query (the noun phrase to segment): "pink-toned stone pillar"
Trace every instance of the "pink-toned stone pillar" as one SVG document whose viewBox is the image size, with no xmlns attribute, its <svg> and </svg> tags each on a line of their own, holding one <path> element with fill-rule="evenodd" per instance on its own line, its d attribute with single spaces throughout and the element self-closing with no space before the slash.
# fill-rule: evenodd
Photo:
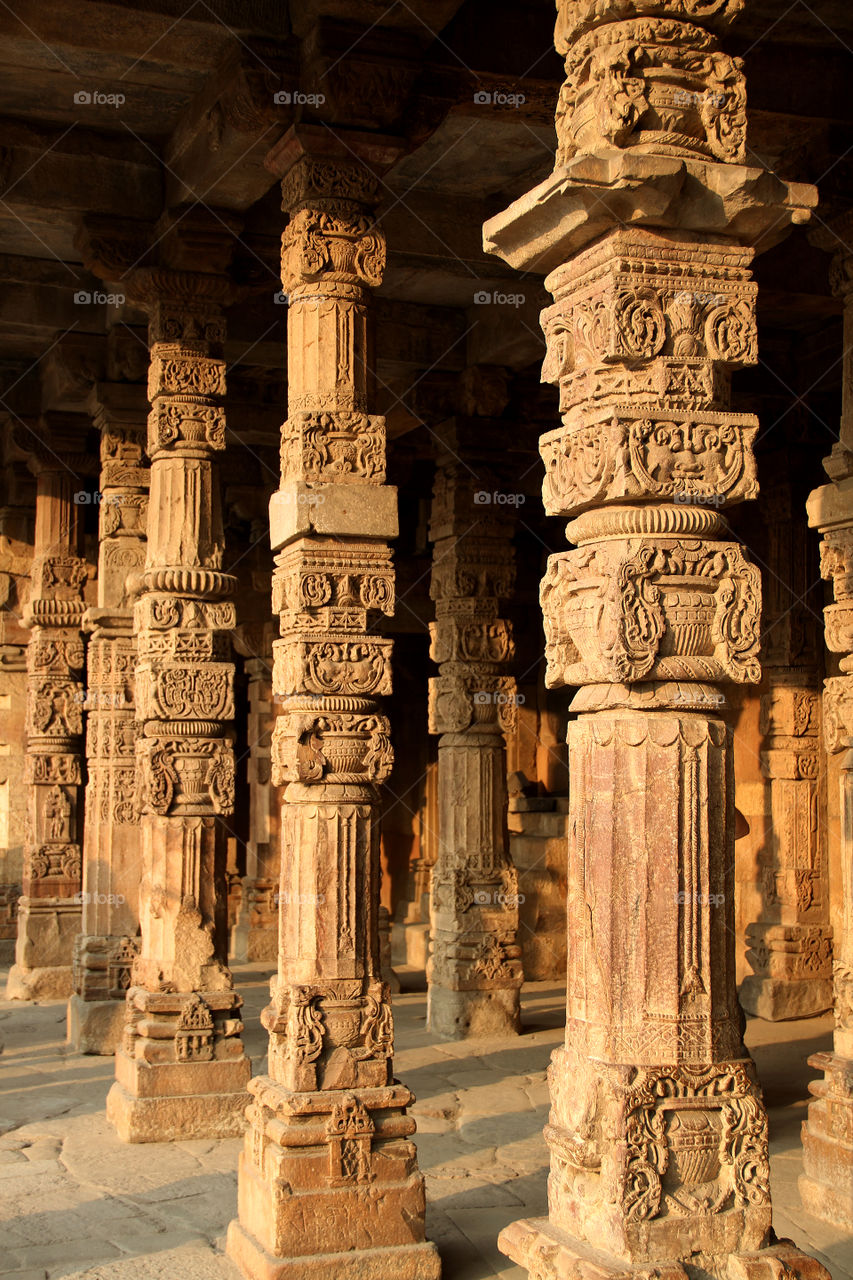
<svg viewBox="0 0 853 1280">
<path fill-rule="evenodd" d="M 568 974 L 566 1039 L 550 1066 L 551 1114 L 545 1137 L 551 1152 L 547 1218 L 515 1222 L 501 1233 L 499 1247 L 538 1280 L 615 1277 L 826 1277 L 818 1263 L 772 1235 L 766 1117 L 753 1063 L 744 1049 L 736 991 L 733 921 L 734 803 L 732 734 L 723 717 L 726 684 L 759 680 L 760 576 L 728 533 L 721 510 L 755 496 L 754 418 L 729 408 L 730 371 L 757 360 L 752 244 L 804 216 L 815 195 L 745 165 L 745 93 L 741 66 L 726 55 L 689 0 L 559 0 L 557 42 L 568 69 L 557 112 L 558 154 L 554 175 L 485 226 L 486 245 L 518 268 L 545 271 L 554 302 L 542 315 L 547 347 L 543 378 L 559 385 L 562 425 L 542 438 L 546 511 L 565 519 L 574 550 L 552 555 L 542 587 L 548 686 L 579 686 L 569 731 Z M 740 5 L 724 0 L 712 6 L 714 25 L 723 30 Z"/>
<path fill-rule="evenodd" d="M 278 920 L 277 903 L 280 845 L 277 816 L 278 804 L 271 776 L 271 735 L 275 720 L 275 705 L 272 698 L 271 658 L 250 658 L 244 663 L 248 686 L 248 739 L 249 829 L 246 844 L 246 873 L 242 880 L 240 905 L 231 936 L 231 949 L 234 960 L 251 962 L 276 960 L 278 952 Z"/>
<path fill-rule="evenodd" d="M 430 680 L 429 729 L 440 735 L 438 755 L 438 857 L 431 877 L 431 939 L 428 969 L 428 1027 L 444 1038 L 512 1035 L 520 1030 L 521 949 L 518 940 L 518 878 L 508 852 L 505 733 L 515 723 L 516 685 L 508 670 L 514 654 L 511 624 L 501 616 L 501 602 L 512 594 L 515 576 L 509 496 L 495 469 L 484 466 L 501 435 L 502 427 L 493 421 L 456 419 L 438 428 L 439 449 L 430 523 L 433 554 L 431 589 L 437 615 L 431 626 L 431 656 L 441 673 Z"/>
<path fill-rule="evenodd" d="M 766 531 L 766 554 L 769 571 L 764 577 L 762 664 L 768 690 L 762 694 L 759 728 L 763 736 L 759 767 L 765 780 L 764 835 L 757 852 L 760 910 L 747 929 L 747 959 L 754 971 L 740 985 L 739 1000 L 747 1012 L 771 1020 L 812 1016 L 832 1007 L 832 933 L 829 921 L 827 837 L 822 800 L 826 759 L 820 737 L 821 719 L 819 609 L 814 586 L 821 596 L 815 541 L 805 522 L 797 518 L 807 494 L 798 477 L 806 471 L 803 445 L 785 435 L 770 454 L 762 456 L 762 492 L 759 498 L 759 519 Z"/>
<path fill-rule="evenodd" d="M 226 831 L 222 818 L 232 813 L 234 798 L 234 757 L 229 725 L 234 715 L 230 634 L 235 625 L 234 578 L 222 571 L 223 535 L 217 456 L 225 447 L 224 308 L 234 295 L 231 283 L 214 265 L 228 258 L 232 242 L 210 221 L 199 241 L 182 242 L 179 221 L 163 240 L 177 261 L 175 269 L 138 268 L 127 281 L 127 293 L 148 310 L 150 343 L 148 453 L 151 460 L 147 553 L 133 612 L 138 658 L 135 673 L 137 803 L 140 809 L 140 953 L 133 966 L 123 1038 L 116 1055 L 116 1080 L 107 1099 L 107 1115 L 124 1140 L 140 1142 L 241 1133 L 251 1066 L 242 1048 L 239 998 L 226 964 L 225 877 Z M 210 257 L 210 272 L 183 269 L 183 262 L 204 263 Z"/>
<path fill-rule="evenodd" d="M 5 696 L 0 701 L 0 963 L 13 962 L 17 935 L 17 912 L 21 891 L 27 800 L 25 727 L 27 695 L 27 645 L 29 636 L 22 624 L 24 602 L 29 591 L 29 578 L 33 562 L 33 538 L 34 504 L 24 505 L 29 489 L 35 496 L 35 483 L 21 459 L 13 460 L 10 433 L 7 428 L 4 441 L 0 436 L 0 454 L 3 458 L 4 472 L 0 510 L 0 614 L 0 668 Z"/>
<path fill-rule="evenodd" d="M 138 954 L 139 886 L 142 870 L 138 811 L 134 801 L 137 724 L 134 697 L 135 644 L 133 634 L 132 596 L 144 567 L 148 495 L 148 468 L 143 456 L 147 404 L 142 386 L 106 382 L 93 388 L 92 416 L 100 436 L 101 481 L 92 498 L 97 502 L 99 519 L 98 602 L 84 614 L 83 625 L 90 637 L 87 648 L 86 734 L 87 782 L 83 849 L 82 930 L 75 943 L 74 988 L 68 1007 L 68 1040 L 80 1052 L 114 1054 L 122 1034 L 133 961 Z"/>
<path fill-rule="evenodd" d="M 74 495 L 85 487 L 87 461 L 79 451 L 79 438 L 62 430 L 55 419 L 43 419 L 42 424 L 46 447 L 34 454 L 30 464 L 37 477 L 35 538 L 30 596 L 23 618 L 31 629 L 27 655 L 26 780 L 28 795 L 22 894 L 18 907 L 18 931 L 14 964 L 9 974 L 7 997 L 20 999 L 57 998 L 71 994 L 73 945 L 81 923 L 82 757 L 84 648 L 81 626 L 84 611 L 83 590 L 88 570 L 82 555 L 82 523 Z"/>
<path fill-rule="evenodd" d="M 840 657 L 840 674 L 824 681 L 823 721 L 826 745 L 830 755 L 838 754 L 840 769 L 840 907 L 833 935 L 835 1028 L 833 1050 L 810 1057 L 810 1065 L 823 1072 L 823 1078 L 809 1086 L 814 1096 L 803 1129 L 803 1173 L 799 1184 L 803 1202 L 810 1214 L 853 1228 L 853 255 L 843 251 L 833 261 L 832 279 L 835 291 L 844 298 L 844 366 L 840 438 L 823 465 L 832 482 L 812 492 L 808 501 L 809 525 L 821 532 L 821 574 L 832 582 L 834 601 L 824 611 L 827 649 Z M 823 249 L 850 242 L 853 220 L 850 214 L 823 235 Z"/>
<path fill-rule="evenodd" d="M 379 785 L 391 768 L 390 728 L 377 700 L 391 690 L 390 641 L 379 634 L 381 617 L 393 611 L 394 587 L 389 541 L 397 532 L 396 492 L 385 484 L 385 421 L 370 412 L 373 368 L 369 305 L 385 265 L 385 241 L 373 215 L 379 187 L 372 173 L 320 131 L 288 134 L 267 162 L 282 178 L 283 207 L 291 216 L 283 237 L 282 284 L 288 299 L 288 418 L 282 433 L 282 481 L 271 502 L 271 538 L 276 557 L 272 600 L 282 628 L 275 646 L 273 691 L 284 703 L 273 737 L 273 782 L 283 785 L 278 971 L 263 1021 L 270 1034 L 268 1074 L 253 1079 L 249 1129 L 239 1167 L 239 1217 L 229 1228 L 228 1251 L 244 1275 L 259 1280 L 316 1280 L 333 1275 L 341 1280 L 438 1280 L 438 1252 L 424 1237 L 424 1185 L 411 1139 L 416 1124 L 405 1112 L 413 1094 L 392 1075 L 393 1025 L 388 985 L 381 978 L 379 951 Z"/>
</svg>

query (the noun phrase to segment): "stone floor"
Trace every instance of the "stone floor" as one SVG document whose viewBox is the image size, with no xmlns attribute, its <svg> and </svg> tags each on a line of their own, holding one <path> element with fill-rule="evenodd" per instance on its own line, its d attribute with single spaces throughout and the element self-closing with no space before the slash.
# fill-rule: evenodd
<svg viewBox="0 0 853 1280">
<path fill-rule="evenodd" d="M 59 1002 L 33 1006 L 0 1001 L 0 1036 L 5 1041 L 0 1070 L 0 1275 L 29 1280 L 71 1276 L 102 1280 L 237 1280 L 237 1272 L 223 1254 L 225 1230 L 236 1209 L 237 1140 L 130 1146 L 120 1143 L 105 1123 L 104 1098 L 112 1076 L 112 1060 L 68 1054 L 64 1045 L 65 1009 Z M 521 1039 L 472 1044 L 434 1044 L 425 1030 L 425 996 L 417 991 L 395 997 L 398 1076 L 415 1090 L 420 1164 L 427 1176 L 429 1205 L 428 1234 L 440 1245 L 446 1280 L 526 1280 L 526 1274 L 499 1254 L 494 1243 L 501 1227 L 517 1217 L 545 1211 L 546 1160 L 541 1130 L 548 1110 L 545 1071 L 551 1049 L 560 1042 L 564 997 L 553 983 L 538 983 L 524 990 L 525 1033 Z M 853 1280 L 853 1238 L 803 1213 L 795 1188 L 800 1165 L 799 1129 L 805 1110 L 807 1055 L 830 1044 L 831 1022 L 825 1019 L 779 1025 L 751 1021 L 748 1038 L 757 1060 L 770 1109 L 775 1227 L 818 1255 L 837 1280 Z M 257 1019 L 267 996 L 267 971 L 256 965 L 237 969 L 237 980 L 246 1002 L 247 1046 L 258 1071 L 264 1067 L 265 1038 Z"/>
</svg>

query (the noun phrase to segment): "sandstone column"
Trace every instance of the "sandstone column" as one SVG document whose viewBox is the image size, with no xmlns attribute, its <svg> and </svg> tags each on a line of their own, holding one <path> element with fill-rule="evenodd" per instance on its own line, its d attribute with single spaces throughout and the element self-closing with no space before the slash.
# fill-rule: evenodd
<svg viewBox="0 0 853 1280">
<path fill-rule="evenodd" d="M 31 628 L 27 652 L 26 779 L 28 797 L 22 894 L 19 904 L 15 963 L 10 972 L 7 991 L 8 998 L 56 998 L 70 995 L 72 983 L 72 949 L 81 923 L 82 733 L 84 650 L 81 626 L 84 610 L 83 587 L 88 571 L 82 555 L 82 525 L 75 495 L 85 490 L 85 460 L 80 456 L 78 439 L 51 420 L 42 419 L 45 447 L 32 456 L 30 465 L 37 478 L 35 537 L 30 595 L 23 622 Z"/>
<path fill-rule="evenodd" d="M 549 1217 L 513 1223 L 500 1235 L 500 1248 L 539 1280 L 585 1276 L 729 1277 L 826 1276 L 817 1262 L 772 1237 L 766 1118 L 753 1065 L 743 1046 L 735 985 L 733 886 L 734 804 L 731 731 L 721 717 L 727 683 L 759 680 L 760 577 L 728 532 L 720 509 L 755 496 L 754 419 L 729 408 L 729 372 L 756 361 L 755 286 L 750 280 L 751 243 L 802 216 L 813 195 L 744 165 L 745 97 L 742 70 L 691 17 L 711 11 L 722 27 L 740 6 L 737 0 L 701 7 L 687 0 L 559 0 L 557 42 L 568 69 L 557 112 L 558 152 L 555 174 L 486 226 L 487 245 L 517 267 L 550 271 L 545 284 L 556 300 L 542 315 L 547 347 L 543 378 L 559 385 L 562 426 L 542 437 L 546 510 L 570 521 L 566 533 L 577 549 L 552 556 L 542 586 L 548 685 L 580 686 L 569 731 L 568 975 L 566 1040 L 551 1061 Z"/>
<path fill-rule="evenodd" d="M 439 429 L 442 448 L 438 458 L 430 525 L 433 553 L 431 591 L 437 615 L 431 626 L 431 659 L 440 665 L 440 674 L 430 681 L 430 732 L 440 734 L 438 758 L 438 857 L 431 879 L 431 952 L 428 967 L 428 1026 L 433 1033 L 448 1038 L 515 1034 L 520 1030 L 519 993 L 523 977 L 518 940 L 518 882 L 508 851 L 505 733 L 515 721 L 515 681 L 506 671 L 514 655 L 511 624 L 501 617 L 501 600 L 511 596 L 514 580 L 510 494 L 494 468 L 484 467 L 502 433 L 499 424 L 457 420 Z"/>
<path fill-rule="evenodd" d="M 746 1011 L 771 1020 L 811 1016 L 832 1007 L 832 939 L 828 921 L 828 896 L 819 818 L 819 750 L 820 695 L 805 673 L 794 668 L 774 671 L 771 689 L 761 698 L 761 724 L 765 735 L 760 765 L 770 791 L 767 834 L 761 855 L 761 885 L 764 901 L 760 919 L 748 927 L 749 960 L 755 971 L 741 984 L 740 999 Z"/>
<path fill-rule="evenodd" d="M 98 603 L 84 614 L 83 625 L 90 635 L 87 651 L 86 742 L 87 774 L 82 893 L 82 932 L 75 944 L 74 989 L 68 1008 L 68 1039 L 80 1052 L 114 1053 L 122 1036 L 132 964 L 138 952 L 139 886 L 142 870 L 138 811 L 134 802 L 137 725 L 134 701 L 135 646 L 133 636 L 132 596 L 144 566 L 149 472 L 143 460 L 146 407 L 143 388 L 127 384 L 97 384 L 92 395 L 93 418 L 100 435 L 101 472 L 98 490 L 92 495 L 99 509 Z"/>
<path fill-rule="evenodd" d="M 229 632 L 234 626 L 234 578 L 222 572 L 223 537 L 216 453 L 225 447 L 223 313 L 233 288 L 224 274 L 142 267 L 132 275 L 127 292 L 149 310 L 151 352 L 147 451 L 151 461 L 147 555 L 133 614 L 138 652 L 135 686 L 138 733 L 136 755 L 142 875 L 140 886 L 141 947 L 133 967 L 123 1042 L 116 1055 L 116 1081 L 107 1099 L 107 1115 L 125 1141 L 148 1141 L 234 1134 L 242 1131 L 250 1064 L 243 1051 L 238 997 L 225 962 L 225 830 L 220 817 L 233 811 L 234 761 L 228 726 L 234 714 Z M 224 236 L 210 225 L 201 246 L 207 256 Z M 192 237 L 180 261 L 204 261 Z"/>
<path fill-rule="evenodd" d="M 32 486 L 34 498 L 35 483 L 23 463 L 10 457 L 10 448 L 2 449 L 4 477 L 0 515 L 0 668 L 4 692 L 0 699 L 0 962 L 9 963 L 14 960 L 17 931 L 17 913 L 21 890 L 27 793 L 25 781 L 27 766 L 25 727 L 27 699 L 27 654 L 28 632 L 22 625 L 24 602 L 28 592 L 33 556 L 33 506 L 24 505 L 27 490 Z"/>
<path fill-rule="evenodd" d="M 276 960 L 278 948 L 278 921 L 277 908 L 279 849 L 278 834 L 274 811 L 278 807 L 271 779 L 271 735 L 275 719 L 272 689 L 271 662 L 265 658 L 250 658 L 244 663 L 248 682 L 248 735 L 249 831 L 246 846 L 246 873 L 242 881 L 242 895 L 236 923 L 232 931 L 232 953 L 235 960 L 252 962 Z"/>
<path fill-rule="evenodd" d="M 766 530 L 766 555 L 769 572 L 765 575 L 763 618 L 763 666 L 768 687 L 761 699 L 760 730 L 763 736 L 760 764 L 766 785 L 764 840 L 758 854 L 761 907 L 757 920 L 747 928 L 748 960 L 754 971 L 741 983 L 740 1000 L 747 1012 L 772 1020 L 814 1015 L 832 1006 L 832 946 L 824 830 L 820 810 L 821 769 L 819 660 L 815 592 L 817 561 L 806 524 L 797 518 L 806 494 L 798 479 L 805 450 L 789 433 L 769 456 L 762 455 L 762 492 L 759 502 L 759 518 Z"/>
<path fill-rule="evenodd" d="M 379 966 L 379 797 L 377 788 L 391 769 L 389 726 L 376 700 L 391 691 L 390 642 L 375 631 L 382 615 L 393 612 L 393 573 L 387 540 L 397 534 L 396 493 L 385 482 L 385 421 L 370 413 L 372 355 L 368 314 L 371 289 L 380 283 L 385 261 L 385 240 L 373 217 L 379 185 L 365 167 L 336 152 L 326 130 L 289 133 L 267 161 L 282 178 L 283 206 L 291 217 L 283 237 L 282 280 L 288 299 L 288 418 L 282 433 L 282 482 L 271 502 L 271 537 L 276 556 L 272 605 L 280 617 L 282 638 L 275 642 L 273 688 L 284 704 L 273 738 L 273 782 L 286 785 L 282 814 L 278 972 L 263 1022 L 270 1032 L 269 1075 L 253 1079 L 250 1125 L 239 1173 L 239 1218 L 229 1228 L 228 1251 L 247 1277 L 436 1280 L 441 1266 L 434 1246 L 424 1240 L 424 1184 L 416 1164 L 409 1090 L 392 1078 L 392 1005 Z"/>
<path fill-rule="evenodd" d="M 833 584 L 834 602 L 824 610 L 827 648 L 840 657 L 841 675 L 827 679 L 824 688 L 824 732 L 828 752 L 840 752 L 840 863 L 841 869 L 839 927 L 834 930 L 834 995 L 835 1027 L 833 1052 L 814 1055 L 809 1064 L 824 1073 L 823 1079 L 809 1086 L 816 1099 L 809 1105 L 807 1122 L 803 1126 L 803 1175 L 799 1181 L 802 1200 L 809 1213 L 853 1228 L 853 626 L 853 372 L 853 255 L 842 253 L 833 261 L 833 285 L 844 300 L 844 360 L 840 439 L 823 465 L 832 482 L 812 492 L 808 502 L 809 525 L 821 531 L 821 571 Z M 853 221 L 849 215 L 834 226 L 822 248 L 837 247 L 839 238 L 849 244 Z"/>
</svg>

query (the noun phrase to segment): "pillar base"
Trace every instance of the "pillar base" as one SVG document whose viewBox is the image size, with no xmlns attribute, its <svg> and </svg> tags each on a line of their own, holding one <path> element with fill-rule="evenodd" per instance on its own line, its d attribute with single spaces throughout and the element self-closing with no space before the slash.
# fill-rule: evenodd
<svg viewBox="0 0 853 1280">
<path fill-rule="evenodd" d="M 248 1277 L 306 1277 L 353 1276 L 353 1280 L 386 1279 L 436 1280 L 440 1272 L 438 1255 L 424 1237 L 425 1190 L 411 1139 L 416 1123 L 405 1111 L 413 1097 L 401 1083 L 349 1089 L 294 1091 L 263 1075 L 250 1082 L 254 1101 L 248 1112 L 250 1125 L 239 1161 L 238 1218 L 230 1227 L 228 1251 Z"/>
<path fill-rule="evenodd" d="M 755 975 L 749 975 L 744 980 L 739 991 L 740 1002 L 747 1014 L 771 1021 L 783 1021 L 817 1016 L 833 1008 L 833 988 L 831 978 L 808 980 L 789 980 L 759 977 Z"/>
<path fill-rule="evenodd" d="M 453 1039 L 505 1037 L 519 1034 L 521 1029 L 519 991 L 517 987 L 480 990 L 454 990 L 433 985 L 429 987 L 427 1025 L 430 1032 L 444 1039 Z"/>
<path fill-rule="evenodd" d="M 277 959 L 278 949 L 278 932 L 277 925 L 264 928 L 254 927 L 243 922 L 239 918 L 231 932 L 231 940 L 230 961 L 237 963 L 245 963 L 268 962 L 274 965 Z"/>
<path fill-rule="evenodd" d="M 52 1000 L 67 999 L 73 992 L 73 973 L 71 965 L 26 968 L 18 964 L 14 964 L 9 972 L 6 991 L 6 1000 Z"/>
<path fill-rule="evenodd" d="M 219 1068 L 224 1065 L 241 1067 L 241 1081 L 236 1081 L 233 1091 L 162 1094 L 158 1096 L 137 1096 L 116 1080 L 107 1095 L 106 1108 L 107 1118 L 121 1140 L 130 1143 L 158 1142 L 202 1138 L 223 1138 L 240 1136 L 246 1130 L 245 1109 L 251 1099 L 245 1089 L 252 1071 L 248 1058 L 233 1064 L 210 1063 L 210 1068 Z M 116 1064 L 125 1056 L 119 1051 Z"/>
<path fill-rule="evenodd" d="M 803 1124 L 802 1131 L 804 1173 L 799 1180 L 799 1189 L 804 1208 L 814 1216 L 841 1226 L 853 1227 L 853 1061 L 828 1053 L 820 1053 L 809 1058 L 809 1064 L 825 1073 L 824 1079 L 812 1083 L 809 1087 L 816 1100 L 809 1104 L 807 1121 Z"/>
<path fill-rule="evenodd" d="M 800 1280 L 832 1280 L 828 1272 L 817 1260 L 799 1250 L 790 1240 L 774 1240 L 765 1248 L 752 1252 L 723 1255 L 694 1252 L 689 1258 L 634 1263 L 605 1254 L 559 1230 L 547 1219 L 518 1220 L 501 1231 L 498 1240 L 499 1250 L 539 1280 L 775 1280 L 781 1275 Z"/>
<path fill-rule="evenodd" d="M 276 880 L 252 880 L 245 877 L 242 882 L 242 896 L 236 919 L 231 930 L 230 945 L 230 955 L 235 962 L 276 962 L 278 954 L 278 917 L 276 892 L 278 887 Z"/>
<path fill-rule="evenodd" d="M 331 1275 L 337 1280 L 408 1280 L 441 1280 L 441 1263 L 436 1247 L 432 1242 L 357 1250 L 341 1253 L 293 1257 L 285 1259 L 273 1257 L 234 1220 L 229 1226 L 226 1247 L 227 1253 L 248 1280 L 327 1280 Z"/>
<path fill-rule="evenodd" d="M 75 992 L 69 999 L 67 1014 L 67 1042 L 77 1053 L 111 1055 L 115 1053 L 121 1042 L 126 1016 L 126 1000 L 85 1000 Z"/>
</svg>

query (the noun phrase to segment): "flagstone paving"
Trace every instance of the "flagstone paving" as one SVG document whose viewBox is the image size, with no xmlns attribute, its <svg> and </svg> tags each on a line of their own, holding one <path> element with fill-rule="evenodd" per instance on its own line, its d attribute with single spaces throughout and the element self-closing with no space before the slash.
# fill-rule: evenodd
<svg viewBox="0 0 853 1280">
<path fill-rule="evenodd" d="M 65 1003 L 26 1004 L 0 1001 L 0 1167 L 0 1275 L 32 1280 L 72 1277 L 96 1280 L 238 1280 L 238 1271 L 223 1254 L 226 1228 L 236 1209 L 238 1139 L 127 1146 L 119 1141 L 105 1121 L 104 1099 L 113 1075 L 111 1059 L 73 1054 L 65 1046 Z M 563 993 L 554 983 L 535 983 L 523 990 L 525 1032 L 519 1039 L 437 1044 L 425 1030 L 425 994 L 415 991 L 395 996 L 397 1075 L 416 1092 L 419 1163 L 428 1180 L 428 1235 L 438 1243 L 445 1280 L 526 1280 L 526 1273 L 499 1254 L 495 1243 L 500 1229 L 515 1218 L 545 1213 L 547 1164 L 542 1131 L 548 1109 L 545 1073 L 550 1052 L 562 1040 Z M 756 1059 L 769 1107 L 775 1224 L 778 1235 L 790 1235 L 828 1265 L 834 1280 L 853 1280 L 853 1237 L 810 1216 L 800 1206 L 796 1182 L 801 1168 L 800 1131 L 807 1101 L 808 1055 L 831 1044 L 831 1018 L 780 1024 L 749 1021 L 748 1041 Z M 244 965 L 234 972 L 245 1001 L 246 1043 L 256 1073 L 264 1069 L 265 1039 L 258 1017 L 268 997 L 268 970 Z"/>
</svg>

